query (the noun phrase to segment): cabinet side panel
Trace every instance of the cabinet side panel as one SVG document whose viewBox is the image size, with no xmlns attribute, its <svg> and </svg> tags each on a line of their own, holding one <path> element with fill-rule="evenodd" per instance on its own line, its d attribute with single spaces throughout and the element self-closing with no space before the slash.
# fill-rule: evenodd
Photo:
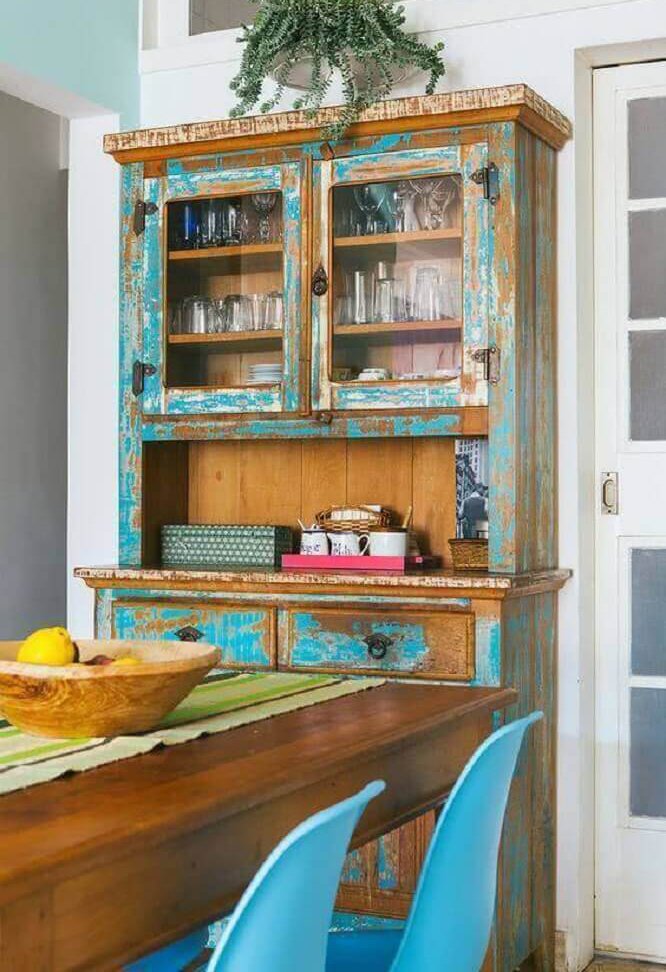
<svg viewBox="0 0 666 972">
<path fill-rule="evenodd" d="M 120 298 L 119 427 L 119 558 L 122 565 L 140 565 L 142 537 L 141 511 L 142 507 L 141 419 L 140 400 L 132 393 L 132 368 L 134 361 L 142 360 L 143 248 L 143 237 L 135 235 L 133 228 L 134 207 L 143 194 L 143 164 L 131 164 L 122 169 Z"/>
<path fill-rule="evenodd" d="M 535 139 L 534 155 L 535 159 L 535 321 L 537 346 L 535 384 L 537 392 L 536 409 L 536 441 L 534 446 L 536 471 L 536 512 L 534 561 L 530 566 L 534 568 L 549 568 L 556 565 L 558 550 L 557 511 L 556 433 L 557 423 L 557 364 L 556 345 L 557 306 L 556 289 L 557 226 L 556 152 L 542 141 Z"/>
</svg>

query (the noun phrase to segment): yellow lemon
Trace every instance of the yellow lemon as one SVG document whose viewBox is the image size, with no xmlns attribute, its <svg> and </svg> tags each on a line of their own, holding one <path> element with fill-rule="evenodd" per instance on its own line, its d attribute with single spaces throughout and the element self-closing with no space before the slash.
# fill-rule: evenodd
<svg viewBox="0 0 666 972">
<path fill-rule="evenodd" d="M 114 660 L 113 665 L 137 665 L 141 663 L 139 659 L 135 657 L 131 656 L 123 656 Z"/>
<path fill-rule="evenodd" d="M 61 627 L 54 627 L 41 629 L 34 632 L 24 641 L 16 657 L 19 662 L 54 666 L 68 665 L 78 660 L 78 651 L 68 631 Z"/>
</svg>

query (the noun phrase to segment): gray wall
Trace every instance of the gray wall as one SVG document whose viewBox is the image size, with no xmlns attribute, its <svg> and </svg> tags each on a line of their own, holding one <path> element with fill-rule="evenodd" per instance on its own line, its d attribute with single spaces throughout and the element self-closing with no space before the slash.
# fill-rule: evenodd
<svg viewBox="0 0 666 972">
<path fill-rule="evenodd" d="M 67 344 L 67 173 L 60 170 L 61 119 L 0 92 L 0 639 L 21 638 L 37 627 L 64 623 L 66 614 Z"/>
</svg>

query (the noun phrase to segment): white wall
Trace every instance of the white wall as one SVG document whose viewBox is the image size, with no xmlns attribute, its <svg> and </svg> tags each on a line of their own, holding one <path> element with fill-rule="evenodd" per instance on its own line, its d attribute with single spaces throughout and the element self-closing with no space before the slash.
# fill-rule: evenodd
<svg viewBox="0 0 666 972">
<path fill-rule="evenodd" d="M 66 607 L 65 558 L 66 537 L 67 431 L 67 283 L 67 174 L 61 168 L 61 119 L 0 91 L 0 342 L 0 638 L 19 639 L 37 627 L 64 623 Z"/>
<path fill-rule="evenodd" d="M 559 834 L 558 927 L 565 932 L 565 957 L 568 968 L 582 968 L 590 957 L 593 939 L 593 641 L 591 584 L 593 579 L 591 534 L 594 487 L 590 474 L 592 458 L 591 276 L 590 198 L 591 66 L 666 55 L 666 3 L 662 0 L 478 0 L 443 4 L 432 0 L 409 0 L 408 17 L 421 31 L 433 26 L 448 28 L 427 33 L 428 40 L 445 39 L 448 76 L 442 88 L 465 88 L 525 81 L 573 119 L 578 139 L 561 152 L 559 170 L 559 324 L 560 564 L 573 568 L 576 574 L 561 596 L 559 709 L 560 721 L 558 830 Z M 154 126 L 225 116 L 233 101 L 227 85 L 237 69 L 238 49 L 227 39 L 207 37 L 196 46 L 146 52 L 142 90 L 142 126 Z"/>
<path fill-rule="evenodd" d="M 72 120 L 70 124 L 69 275 L 69 467 L 70 471 L 68 501 L 69 521 L 67 558 L 68 572 L 68 626 L 76 637 L 92 636 L 93 596 L 83 583 L 72 576 L 74 566 L 118 562 L 118 360 L 119 190 L 120 170 L 114 160 L 102 153 L 102 136 L 118 129 L 119 116 L 107 115 Z"/>
</svg>

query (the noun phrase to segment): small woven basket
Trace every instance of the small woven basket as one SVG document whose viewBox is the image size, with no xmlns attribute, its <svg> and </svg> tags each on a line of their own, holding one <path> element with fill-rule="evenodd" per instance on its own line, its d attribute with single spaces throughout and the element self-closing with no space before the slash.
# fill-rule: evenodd
<svg viewBox="0 0 666 972">
<path fill-rule="evenodd" d="M 356 507 L 331 507 L 317 514 L 315 519 L 318 527 L 328 532 L 351 532 L 360 534 L 372 529 L 376 529 L 389 526 L 391 518 L 389 511 L 382 509 L 378 511 L 364 506 Z"/>
<path fill-rule="evenodd" d="M 488 570 L 488 539 L 450 539 L 449 544 L 451 551 L 454 570 Z"/>
</svg>

